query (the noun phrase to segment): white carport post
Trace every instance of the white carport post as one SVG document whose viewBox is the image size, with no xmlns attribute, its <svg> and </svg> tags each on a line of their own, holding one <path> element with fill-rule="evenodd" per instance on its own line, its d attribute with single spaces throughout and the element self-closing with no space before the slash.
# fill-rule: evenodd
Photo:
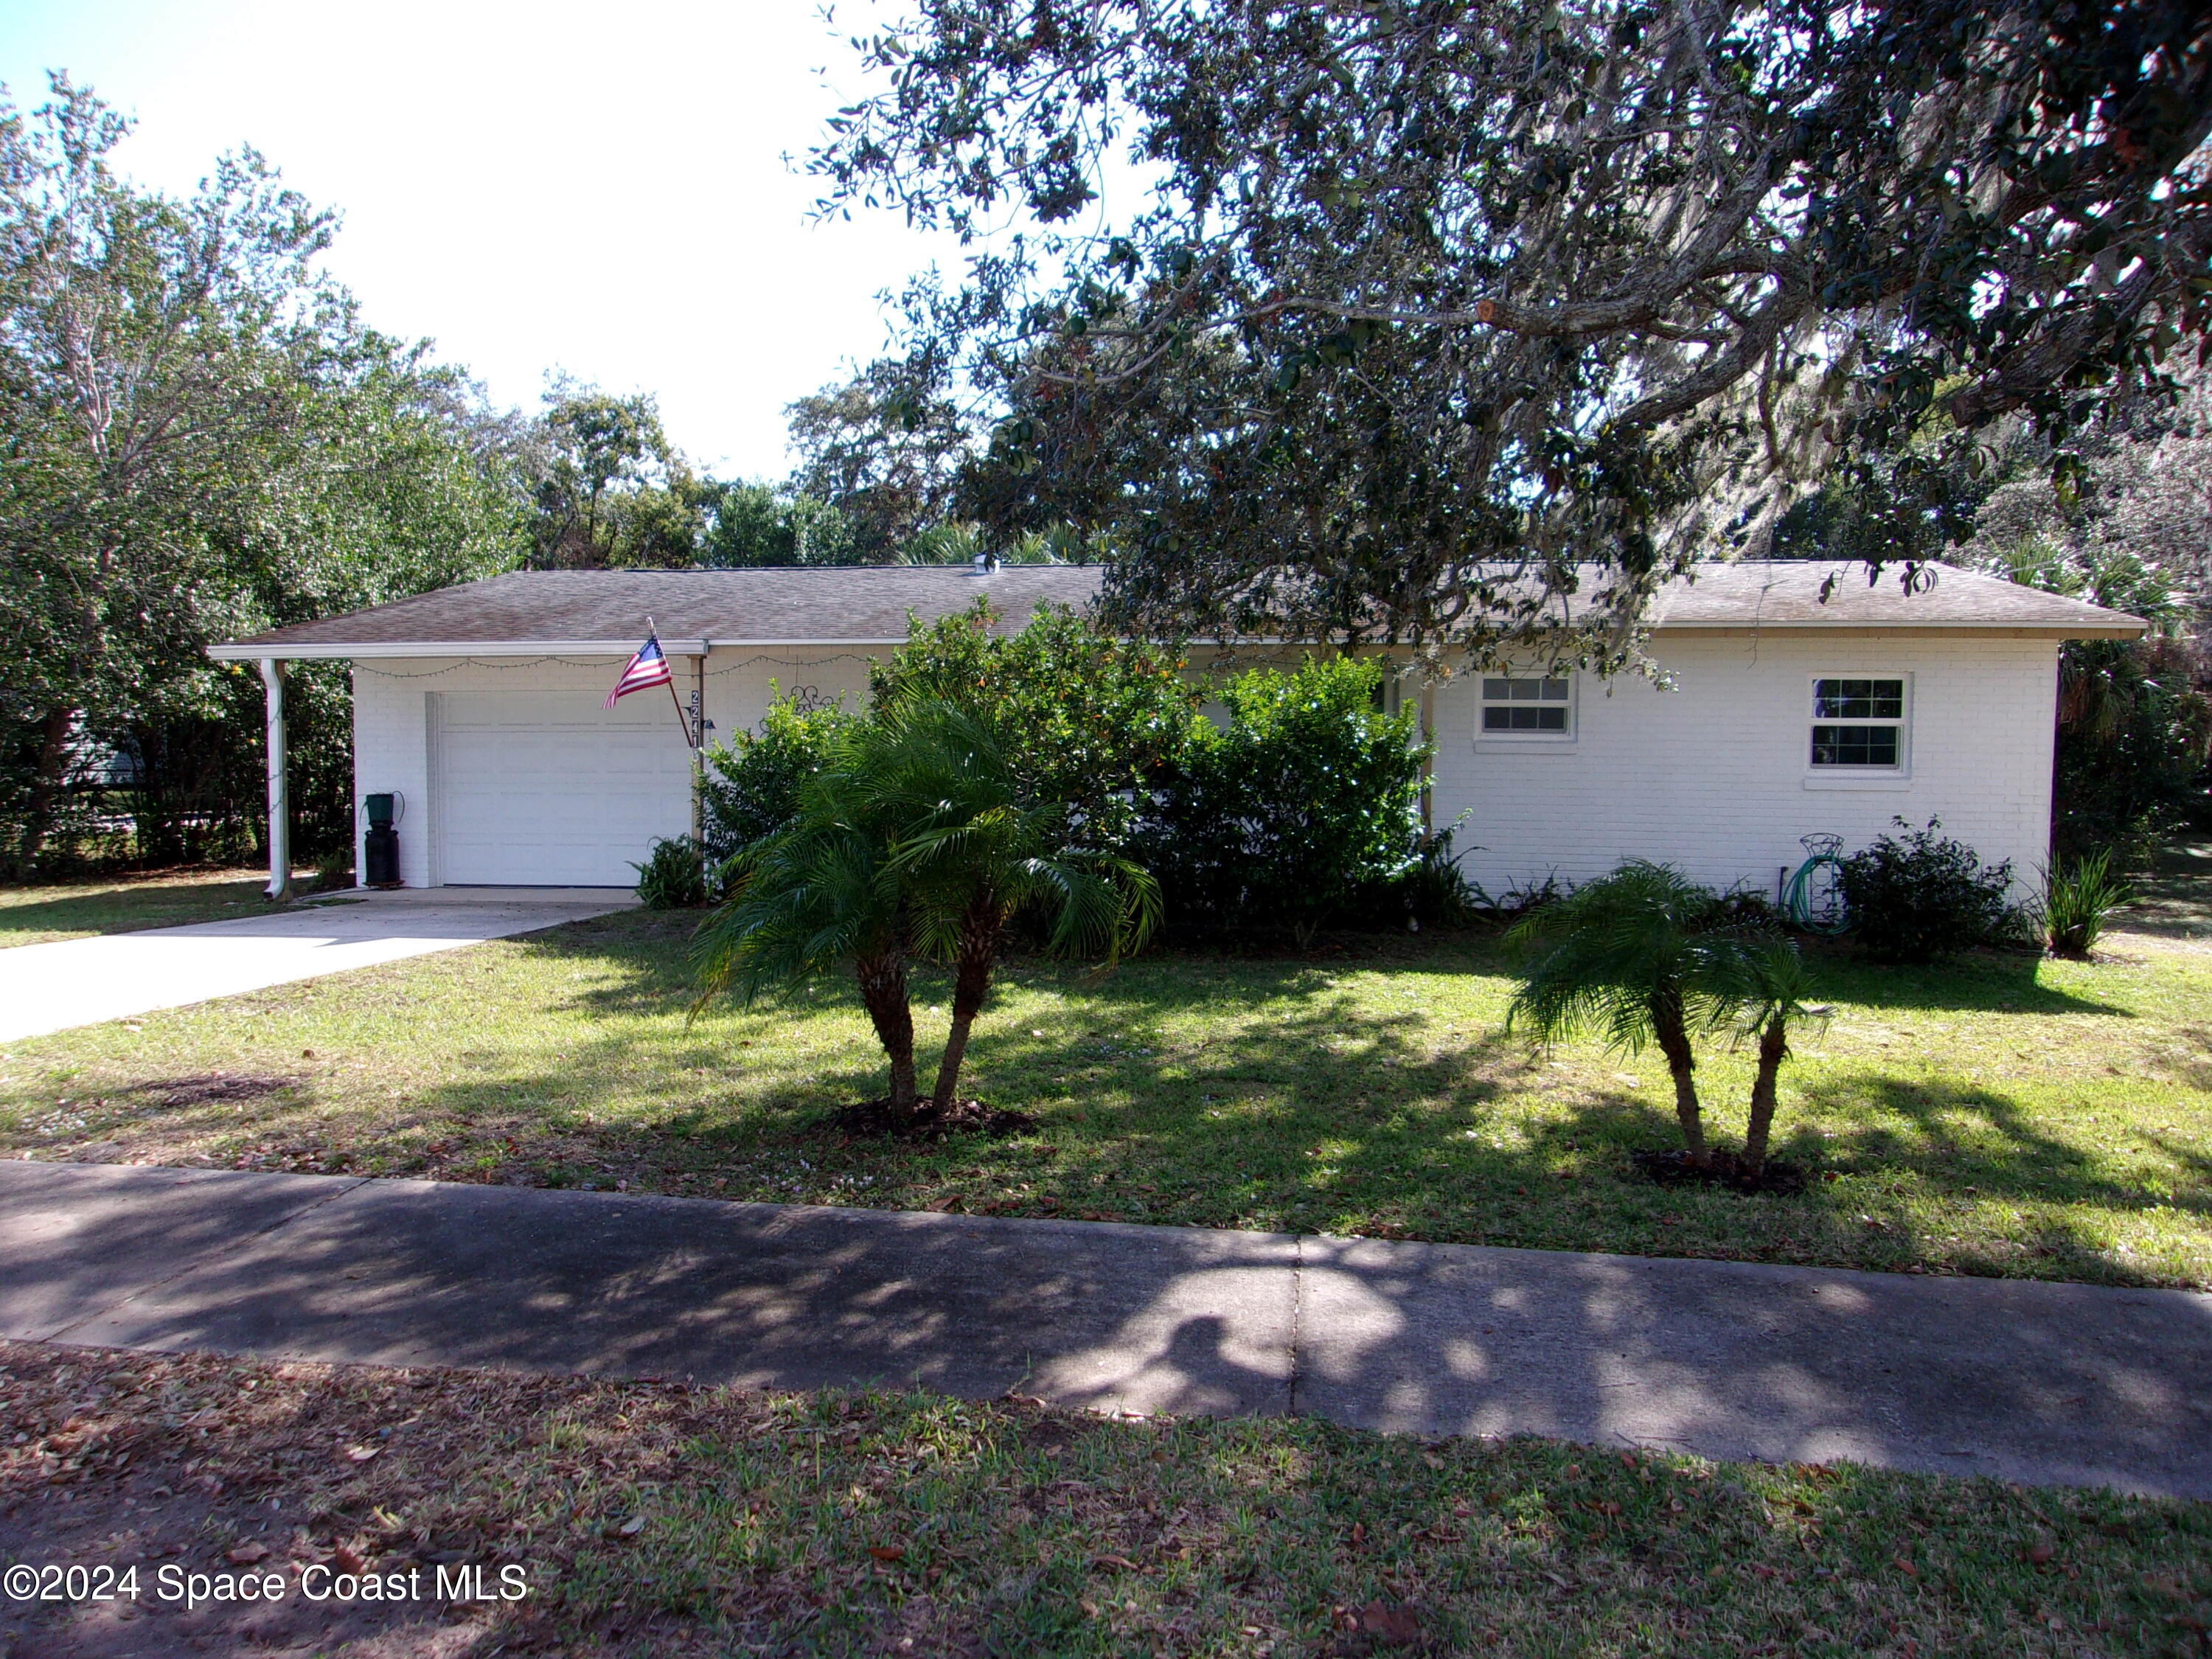
<svg viewBox="0 0 2212 1659">
<path fill-rule="evenodd" d="M 289 843 L 289 806 L 287 786 L 287 745 L 283 698 L 283 661 L 264 657 L 258 664 L 265 690 L 265 741 L 267 768 L 267 837 L 270 873 L 265 895 L 273 902 L 287 902 L 292 897 L 291 863 Z"/>
</svg>

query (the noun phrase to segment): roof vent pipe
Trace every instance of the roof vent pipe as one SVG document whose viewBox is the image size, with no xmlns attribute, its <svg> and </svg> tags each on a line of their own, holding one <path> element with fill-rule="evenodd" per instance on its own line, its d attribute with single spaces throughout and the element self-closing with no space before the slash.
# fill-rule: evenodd
<svg viewBox="0 0 2212 1659">
<path fill-rule="evenodd" d="M 980 551 L 974 556 L 973 562 L 975 572 L 979 575 L 986 575 L 994 573 L 999 568 L 1000 562 L 995 556 L 987 551 Z"/>
</svg>

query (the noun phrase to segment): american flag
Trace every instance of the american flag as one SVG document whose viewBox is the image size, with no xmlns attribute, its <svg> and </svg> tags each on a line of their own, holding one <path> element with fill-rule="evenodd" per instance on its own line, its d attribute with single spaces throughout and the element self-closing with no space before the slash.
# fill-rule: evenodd
<svg viewBox="0 0 2212 1659">
<path fill-rule="evenodd" d="M 633 692 L 660 686 L 673 686 L 669 665 L 656 636 L 649 635 L 647 641 L 629 659 L 603 706 L 611 710 L 619 699 Z"/>
</svg>

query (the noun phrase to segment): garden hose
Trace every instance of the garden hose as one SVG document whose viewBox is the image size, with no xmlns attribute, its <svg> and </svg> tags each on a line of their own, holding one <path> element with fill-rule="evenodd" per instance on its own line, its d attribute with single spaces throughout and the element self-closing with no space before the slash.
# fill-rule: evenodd
<svg viewBox="0 0 2212 1659">
<path fill-rule="evenodd" d="M 1790 922 L 1814 933 L 1832 936 L 1846 932 L 1850 923 L 1839 886 L 1841 837 L 1816 834 L 1800 840 L 1808 855 L 1790 877 L 1783 893 L 1782 908 Z"/>
</svg>

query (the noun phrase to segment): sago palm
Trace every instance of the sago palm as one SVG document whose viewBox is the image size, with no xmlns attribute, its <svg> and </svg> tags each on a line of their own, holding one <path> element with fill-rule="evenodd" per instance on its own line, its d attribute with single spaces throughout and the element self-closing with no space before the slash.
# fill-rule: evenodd
<svg viewBox="0 0 2212 1659">
<path fill-rule="evenodd" d="M 725 865 L 726 897 L 695 934 L 694 956 L 701 990 L 693 1015 L 719 994 L 734 994 L 748 1006 L 766 991 L 850 964 L 865 1007 L 890 1064 L 889 1110 L 896 1119 L 912 1117 L 917 1099 L 913 1023 L 908 996 L 906 924 L 897 872 L 890 866 L 886 840 L 853 794 L 849 771 L 834 763 L 808 781 L 793 828 L 745 846 Z"/>
<path fill-rule="evenodd" d="M 1724 899 L 1711 889 L 1692 882 L 1670 866 L 1638 860 L 1531 912 L 1506 936 L 1508 944 L 1528 953 L 1509 1015 L 1509 1027 L 1525 1023 L 1547 1041 L 1586 1030 L 1598 1030 L 1619 1050 L 1632 1054 L 1651 1042 L 1660 1048 L 1672 1076 L 1677 1115 L 1691 1163 L 1702 1170 L 1711 1164 L 1695 1082 L 1692 1030 L 1729 1020 L 1741 1006 L 1741 975 L 1729 969 L 1737 945 L 1721 933 L 1728 915 Z"/>
</svg>

